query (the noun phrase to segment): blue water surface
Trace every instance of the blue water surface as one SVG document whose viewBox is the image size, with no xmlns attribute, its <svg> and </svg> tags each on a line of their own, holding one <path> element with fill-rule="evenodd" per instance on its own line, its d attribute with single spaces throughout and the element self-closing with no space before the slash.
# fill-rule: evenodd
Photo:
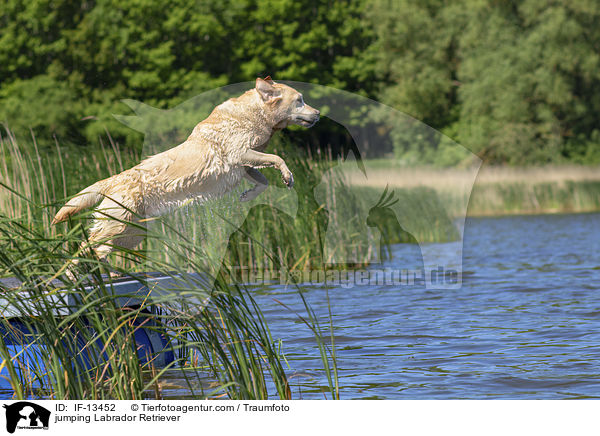
<svg viewBox="0 0 600 436">
<path fill-rule="evenodd" d="M 378 398 L 397 399 L 540 399 L 600 398 L 600 213 L 466 219 L 464 239 L 463 286 L 459 289 L 431 290 L 421 286 L 358 286 L 347 288 L 308 287 L 303 293 L 315 312 L 325 332 L 329 327 L 328 294 L 331 311 L 339 375 L 340 393 L 342 399 Z M 277 285 L 254 290 L 274 337 L 282 339 L 282 347 L 297 385 L 293 389 L 294 398 L 324 398 L 317 385 L 325 388 L 327 384 L 313 334 L 294 313 L 282 307 L 275 299 L 290 306 L 301 314 L 306 313 L 296 289 Z M 400 244 L 393 247 L 394 258 L 383 266 L 391 268 L 420 268 L 420 253 L 417 245 Z M 312 386 L 303 386 L 302 379 L 311 381 Z"/>
<path fill-rule="evenodd" d="M 368 285 L 348 287 L 303 286 L 301 295 L 308 301 L 327 337 L 333 329 L 341 399 L 557 399 L 600 398 L 600 214 L 553 215 L 466 219 L 464 235 L 463 282 L 459 289 L 427 289 L 422 285 Z M 327 381 L 313 332 L 302 320 L 306 313 L 298 288 L 273 284 L 250 289 L 265 316 L 273 337 L 281 342 L 281 350 L 286 358 L 293 399 L 330 398 Z M 423 265 L 419 245 L 399 244 L 393 247 L 393 260 L 371 268 L 420 269 Z M 163 390 L 164 398 L 190 398 L 192 394 L 179 368 L 165 373 Z M 457 248 L 455 244 L 439 244 L 440 253 Z M 12 390 L 0 390 L 0 398 L 12 398 Z M 211 391 L 211 380 L 207 380 L 205 389 Z"/>
</svg>

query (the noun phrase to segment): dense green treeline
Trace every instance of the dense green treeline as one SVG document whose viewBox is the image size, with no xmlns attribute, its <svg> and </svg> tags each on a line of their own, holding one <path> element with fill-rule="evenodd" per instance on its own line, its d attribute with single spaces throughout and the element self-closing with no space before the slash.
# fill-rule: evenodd
<svg viewBox="0 0 600 436">
<path fill-rule="evenodd" d="M 264 75 L 337 87 L 379 100 L 438 129 L 490 162 L 517 164 L 555 162 L 600 163 L 600 130 L 597 119 L 600 107 L 600 5 L 597 0 L 551 1 L 547 0 L 351 0 L 337 1 L 315 0 L 222 1 L 206 0 L 134 0 L 126 2 L 107 0 L 77 2 L 66 0 L 4 0 L 0 9 L 0 119 L 20 136 L 32 129 L 40 142 L 51 142 L 54 134 L 61 143 L 92 144 L 107 130 L 124 145 L 139 144 L 141 136 L 115 120 L 110 114 L 129 112 L 120 99 L 136 99 L 161 108 L 169 108 L 200 92 Z M 466 156 L 440 144 L 421 140 L 387 122 L 392 144 L 373 149 L 375 154 L 394 152 L 399 158 L 452 165 Z"/>
</svg>

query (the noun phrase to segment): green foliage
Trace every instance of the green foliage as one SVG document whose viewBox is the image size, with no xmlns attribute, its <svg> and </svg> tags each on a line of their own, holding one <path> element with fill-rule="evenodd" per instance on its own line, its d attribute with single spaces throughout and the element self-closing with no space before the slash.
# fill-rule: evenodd
<svg viewBox="0 0 600 436">
<path fill-rule="evenodd" d="M 451 132 L 454 139 L 465 145 L 485 159 L 497 163 L 524 164 L 569 160 L 588 163 L 597 162 L 598 141 L 593 139 L 597 113 L 600 108 L 600 56 L 597 49 L 600 41 L 599 12 L 596 2 L 585 1 L 563 2 L 532 0 L 521 2 L 490 0 L 462 0 L 455 2 L 404 0 L 400 1 L 374 0 L 369 16 L 376 30 L 381 78 L 386 84 L 381 94 L 383 101 L 439 129 Z M 396 139 L 396 154 L 409 155 L 413 152 Z M 429 161 L 425 155 L 438 143 L 419 148 L 418 158 Z"/>
<path fill-rule="evenodd" d="M 250 26 L 243 33 L 235 52 L 241 61 L 239 76 L 240 80 L 252 78 L 258 73 L 269 74 L 275 72 L 277 78 L 317 83 L 369 94 L 374 88 L 370 81 L 373 77 L 373 63 L 368 51 L 372 36 L 372 30 L 365 26 L 362 17 L 365 2 L 360 0 L 348 0 L 333 2 L 317 1 L 271 0 L 257 2 L 247 9 L 249 15 L 245 20 Z"/>
<path fill-rule="evenodd" d="M 65 1 L 35 0 L 28 2 L 7 0 L 0 11 L 0 122 L 6 122 L 19 136 L 33 128 L 38 137 L 51 142 L 53 134 L 74 143 L 94 142 L 107 128 L 114 137 L 131 145 L 140 142 L 140 137 L 114 119 L 112 113 L 127 113 L 127 109 L 118 102 L 122 99 L 134 99 L 159 108 L 171 107 L 201 92 L 231 83 L 254 79 L 258 76 L 271 75 L 276 78 L 314 82 L 367 93 L 375 88 L 370 85 L 374 66 L 363 53 L 370 43 L 371 31 L 361 20 L 364 0 L 347 0 L 342 2 L 281 0 L 264 2 L 252 1 L 230 2 L 175 0 L 167 6 L 160 0 L 137 0 L 125 3 L 114 0 L 99 0 L 76 4 Z"/>
<path fill-rule="evenodd" d="M 52 138 L 56 136 L 69 143 L 85 144 L 84 134 L 86 127 L 85 115 L 89 107 L 81 97 L 80 86 L 58 80 L 46 75 L 40 75 L 28 80 L 17 80 L 0 89 L 0 98 L 4 104 L 0 109 L 0 120 L 15 128 L 12 129 L 21 137 L 25 134 L 29 136 L 30 130 L 35 133 L 37 137 L 42 138 L 42 143 L 47 145 L 53 143 Z"/>
<path fill-rule="evenodd" d="M 441 128 L 450 121 L 451 109 L 456 100 L 456 85 L 455 81 L 457 64 L 456 39 L 461 30 L 464 19 L 461 5 L 448 5 L 438 0 L 372 0 L 367 15 L 374 26 L 377 33 L 376 47 L 380 78 L 385 87 L 380 94 L 382 102 L 391 105 L 436 128 Z"/>
<path fill-rule="evenodd" d="M 76 4 L 65 0 L 5 0 L 0 11 L 0 122 L 7 122 L 19 137 L 33 129 L 42 143 L 51 143 L 54 134 L 63 142 L 82 144 L 95 141 L 108 130 L 117 141 L 132 146 L 141 142 L 141 136 L 112 117 L 129 111 L 118 101 L 131 98 L 159 108 L 170 108 L 203 91 L 265 75 L 337 87 L 377 99 L 437 129 L 490 162 L 520 164 L 568 161 L 588 163 L 599 162 L 596 113 L 600 110 L 600 10 L 595 1 L 503 0 L 351 0 L 337 1 L 282 0 L 254 1 L 174 0 L 166 7 L 160 0 L 136 0 L 124 3 L 114 0 L 95 0 Z M 390 137 L 396 156 L 405 162 L 453 165 L 468 156 L 445 144 L 405 132 L 394 131 Z M 381 155 L 390 150 L 390 143 L 377 139 L 368 146 L 370 155 Z M 340 141 L 331 127 L 325 136 L 318 128 L 307 134 L 329 143 Z M 397 130 L 394 120 L 375 116 L 371 119 Z"/>
</svg>

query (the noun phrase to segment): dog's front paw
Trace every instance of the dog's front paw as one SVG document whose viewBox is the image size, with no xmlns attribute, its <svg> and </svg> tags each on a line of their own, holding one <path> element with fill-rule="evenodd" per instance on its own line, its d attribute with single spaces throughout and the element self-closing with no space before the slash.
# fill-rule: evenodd
<svg viewBox="0 0 600 436">
<path fill-rule="evenodd" d="M 294 184 L 294 180 L 293 175 L 289 169 L 285 169 L 282 173 L 282 177 L 284 182 L 288 188 L 288 190 L 292 188 Z"/>
</svg>

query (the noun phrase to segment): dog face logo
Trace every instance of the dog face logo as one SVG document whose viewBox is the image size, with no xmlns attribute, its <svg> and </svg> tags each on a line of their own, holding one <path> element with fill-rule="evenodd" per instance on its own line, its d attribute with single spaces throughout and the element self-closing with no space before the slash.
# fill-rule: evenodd
<svg viewBox="0 0 600 436">
<path fill-rule="evenodd" d="M 9 433 L 14 433 L 17 428 L 22 429 L 48 429 L 50 416 L 51 412 L 43 407 L 31 402 L 22 401 L 8 405 L 4 405 L 6 417 L 6 428 Z"/>
</svg>

